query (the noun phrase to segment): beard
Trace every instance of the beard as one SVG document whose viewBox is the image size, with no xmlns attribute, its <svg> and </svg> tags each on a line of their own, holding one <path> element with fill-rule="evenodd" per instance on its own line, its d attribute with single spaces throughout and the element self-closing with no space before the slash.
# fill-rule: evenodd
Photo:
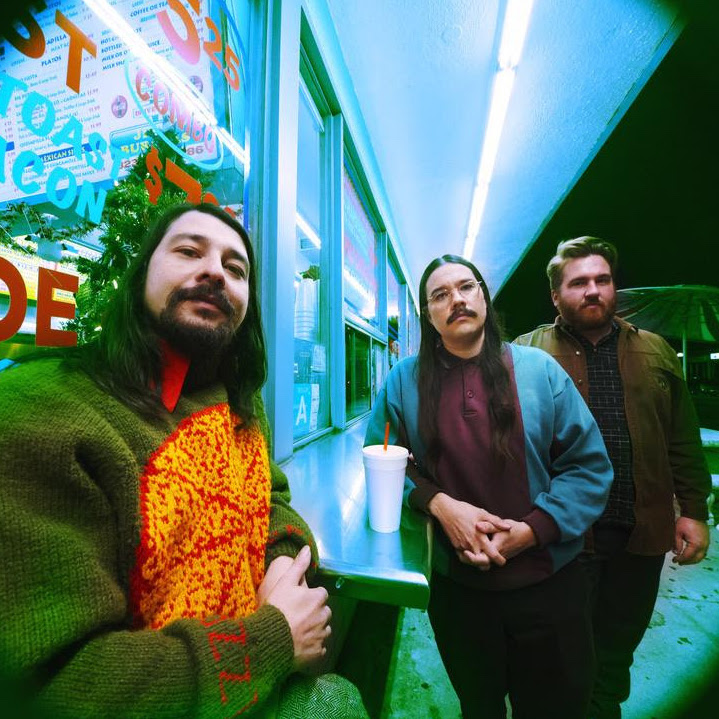
<svg viewBox="0 0 719 719">
<path fill-rule="evenodd" d="M 601 301 L 585 303 L 578 307 L 570 306 L 560 302 L 559 309 L 560 313 L 564 319 L 570 326 L 579 331 L 599 329 L 610 325 L 616 309 L 616 296 L 605 302 Z M 600 311 L 590 313 L 586 310 L 591 307 L 597 307 Z"/>
<path fill-rule="evenodd" d="M 233 340 L 236 328 L 233 323 L 234 307 L 221 289 L 214 289 L 209 285 L 199 285 L 189 289 L 178 289 L 171 293 L 163 310 L 154 322 L 157 333 L 173 347 L 190 358 L 205 358 L 223 352 Z M 213 302 L 225 315 L 224 321 L 215 325 L 182 317 L 178 311 L 179 306 L 184 300 L 199 299 Z M 202 318 L 202 311 L 197 314 Z"/>
</svg>

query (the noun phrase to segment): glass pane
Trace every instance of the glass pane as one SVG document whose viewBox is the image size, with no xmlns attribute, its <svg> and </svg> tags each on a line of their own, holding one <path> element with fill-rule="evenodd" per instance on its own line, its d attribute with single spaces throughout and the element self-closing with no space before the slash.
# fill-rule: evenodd
<svg viewBox="0 0 719 719">
<path fill-rule="evenodd" d="M 293 436 L 296 441 L 330 425 L 330 409 L 326 332 L 322 318 L 321 305 L 326 287 L 320 276 L 322 244 L 321 219 L 321 146 L 323 130 L 309 98 L 301 89 L 299 102 L 297 214 L 295 268 L 294 365 Z"/>
<path fill-rule="evenodd" d="M 0 103 L 0 147 L 7 172 L 0 186 L 0 234 L 10 238 L 8 253 L 21 252 L 23 272 L 35 278 L 43 260 L 63 263 L 64 272 L 72 274 L 72 261 L 87 252 L 103 253 L 102 261 L 76 294 L 76 328 L 81 342 L 92 338 L 100 305 L 158 212 L 185 199 L 214 201 L 242 218 L 245 168 L 249 160 L 245 123 L 250 0 L 204 2 L 152 3 L 123 0 L 87 4 L 81 0 L 48 0 L 30 7 L 10 38 L 0 44 L 0 66 L 6 102 Z M 36 300 L 32 297 L 25 320 L 11 341 L 34 343 Z M 15 239 L 29 236 L 44 240 L 28 252 Z"/>
<path fill-rule="evenodd" d="M 372 376 L 370 358 L 371 343 L 369 336 L 347 325 L 345 329 L 346 353 L 346 414 L 347 420 L 353 419 L 370 410 L 371 406 L 371 382 Z"/>
<path fill-rule="evenodd" d="M 343 173 L 344 203 L 344 266 L 343 270 L 345 307 L 352 313 L 376 325 L 378 321 L 376 300 L 379 290 L 378 244 L 375 232 L 357 191 L 345 167 Z"/>
<path fill-rule="evenodd" d="M 386 373 L 387 362 L 385 356 L 387 347 L 383 344 L 373 340 L 372 345 L 373 369 L 371 395 L 371 404 L 374 405 L 374 399 L 381 388 L 384 384 Z"/>
<path fill-rule="evenodd" d="M 245 93 L 248 2 L 203 4 L 197 13 L 186 2 L 151 13 L 129 0 L 98 4 L 93 11 L 81 0 L 48 0 L 46 9 L 31 12 L 38 25 L 33 29 L 21 28 L 20 35 L 34 34 L 45 51 L 38 59 L 24 54 L 28 45 L 4 43 L 3 66 L 17 83 L 3 120 L 3 138 L 12 146 L 11 159 L 22 151 L 31 151 L 52 164 L 38 172 L 40 164 L 25 168 L 24 177 L 37 183 L 3 183 L 0 199 L 42 200 L 93 218 L 101 213 L 99 187 L 111 188 L 114 181 L 127 175 L 140 156 L 155 144 L 159 152 L 159 163 L 146 163 L 152 181 L 147 192 L 161 192 L 182 178 L 167 168 L 164 161 L 172 152 L 211 176 L 201 178 L 204 191 L 211 183 L 227 202 L 239 203 L 243 193 L 229 195 L 228 189 L 237 190 L 237 177 L 232 188 L 215 182 L 224 169 L 242 173 L 247 158 L 245 144 Z M 85 36 L 84 42 L 96 46 L 95 54 L 83 53 L 80 62 L 73 58 L 68 34 L 57 26 L 55 16 L 61 4 L 63 13 Z M 55 183 L 64 177 L 63 189 L 77 185 L 74 191 L 56 191 Z M 27 101 L 33 103 L 34 112 L 21 112 Z M 82 190 L 86 183 L 92 183 L 92 201 L 90 189 Z M 50 174 L 58 166 L 67 172 Z M 26 124 L 32 113 L 34 128 Z"/>
<path fill-rule="evenodd" d="M 401 334 L 402 312 L 400 305 L 400 300 L 401 294 L 404 290 L 404 285 L 401 285 L 395 273 L 394 269 L 391 265 L 388 269 L 387 296 L 388 336 L 388 352 L 389 366 L 392 367 L 403 356 L 400 341 Z"/>
<path fill-rule="evenodd" d="M 301 88 L 300 95 L 298 124 L 297 203 L 297 211 L 309 225 L 317 231 L 320 226 L 321 202 L 321 190 L 320 186 L 321 170 L 321 144 L 324 133 L 322 124 L 312 101 Z"/>
<path fill-rule="evenodd" d="M 408 342 L 407 355 L 410 356 L 415 355 L 419 352 L 420 332 L 420 325 L 419 320 L 414 303 L 408 295 L 408 309 L 407 313 L 408 333 Z"/>
</svg>

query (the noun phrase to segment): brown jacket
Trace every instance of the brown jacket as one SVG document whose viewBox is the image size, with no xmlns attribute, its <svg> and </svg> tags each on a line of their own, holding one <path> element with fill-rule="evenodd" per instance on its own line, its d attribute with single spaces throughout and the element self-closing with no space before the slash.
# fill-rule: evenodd
<svg viewBox="0 0 719 719">
<path fill-rule="evenodd" d="M 628 551 L 643 555 L 659 555 L 672 548 L 674 541 L 674 499 L 675 495 L 682 515 L 697 520 L 706 520 L 708 516 L 706 499 L 711 489 L 711 481 L 701 444 L 697 416 L 675 352 L 659 335 L 642 330 L 615 316 L 620 328 L 618 343 L 619 370 L 623 381 L 625 410 L 632 448 L 632 461 L 635 490 L 635 513 L 636 523 L 627 547 Z M 566 330 L 559 316 L 553 325 L 544 325 L 515 339 L 517 344 L 539 347 L 553 356 L 569 374 L 586 401 L 588 397 L 586 358 L 581 344 Z"/>
</svg>

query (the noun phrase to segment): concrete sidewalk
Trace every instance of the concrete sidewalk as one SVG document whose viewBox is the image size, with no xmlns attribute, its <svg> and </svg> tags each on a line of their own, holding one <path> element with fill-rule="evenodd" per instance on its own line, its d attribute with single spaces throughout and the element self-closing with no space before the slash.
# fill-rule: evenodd
<svg viewBox="0 0 719 719">
<path fill-rule="evenodd" d="M 712 544 L 708 558 L 698 565 L 682 567 L 672 564 L 669 554 L 663 570 L 658 600 L 649 629 L 636 653 L 632 674 L 632 694 L 623 707 L 623 719 L 712 719 L 719 716 L 719 531 L 712 529 Z M 381 719 L 460 719 L 459 705 L 439 657 L 426 613 L 418 610 L 403 610 L 399 623 Z"/>
<path fill-rule="evenodd" d="M 712 719 L 719 716 L 719 531 L 714 528 L 708 557 L 698 565 L 680 567 L 671 563 L 671 555 L 667 555 L 657 602 L 650 626 L 635 655 L 635 661 L 632 671 L 632 694 L 623 707 L 623 719 L 666 719 L 680 717 L 688 719 Z"/>
</svg>

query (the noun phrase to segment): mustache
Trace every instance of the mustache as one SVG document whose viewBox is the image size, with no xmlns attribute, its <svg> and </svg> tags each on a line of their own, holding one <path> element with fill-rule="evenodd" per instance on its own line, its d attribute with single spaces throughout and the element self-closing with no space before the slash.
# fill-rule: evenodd
<svg viewBox="0 0 719 719">
<path fill-rule="evenodd" d="M 470 309 L 466 307 L 459 307 L 451 313 L 447 319 L 446 324 L 448 325 L 452 323 L 457 319 L 462 316 L 471 317 L 477 317 L 477 313 Z"/>
<path fill-rule="evenodd" d="M 209 284 L 203 284 L 190 288 L 179 288 L 173 291 L 167 301 L 167 309 L 171 309 L 183 301 L 188 300 L 198 300 L 207 302 L 214 305 L 227 315 L 231 315 L 233 311 L 233 307 L 227 296 L 223 290 L 218 288 L 214 288 Z"/>
</svg>

